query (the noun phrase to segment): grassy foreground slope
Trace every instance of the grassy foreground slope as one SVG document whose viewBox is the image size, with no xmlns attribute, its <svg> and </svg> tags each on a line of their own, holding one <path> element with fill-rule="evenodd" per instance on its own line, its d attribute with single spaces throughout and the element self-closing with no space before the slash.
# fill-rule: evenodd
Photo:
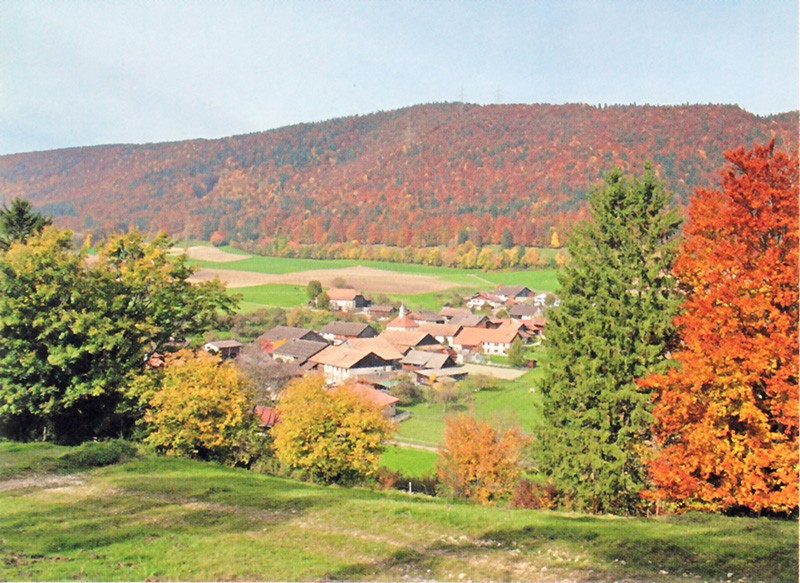
<svg viewBox="0 0 800 583">
<path fill-rule="evenodd" d="M 682 581 L 792 581 L 797 577 L 797 526 L 791 521 L 692 515 L 633 519 L 480 507 L 399 493 L 317 486 L 186 460 L 148 457 L 100 469 L 55 473 L 46 462 L 66 450 L 50 446 L 0 443 L 0 580 L 373 580 Z"/>
</svg>

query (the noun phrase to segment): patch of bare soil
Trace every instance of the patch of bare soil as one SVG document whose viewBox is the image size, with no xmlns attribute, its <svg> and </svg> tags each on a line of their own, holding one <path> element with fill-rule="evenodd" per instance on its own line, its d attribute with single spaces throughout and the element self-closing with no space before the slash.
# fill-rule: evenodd
<svg viewBox="0 0 800 583">
<path fill-rule="evenodd" d="M 506 368 L 494 366 L 482 365 L 471 363 L 463 364 L 463 368 L 467 370 L 471 374 L 477 374 L 489 376 L 500 379 L 507 380 L 514 380 L 525 374 L 525 370 Z"/>
<path fill-rule="evenodd" d="M 360 266 L 346 268 L 295 272 L 283 274 L 264 274 L 260 273 L 218 269 L 200 269 L 192 276 L 191 281 L 205 281 L 218 277 L 229 287 L 234 288 L 276 283 L 299 285 L 307 285 L 310 280 L 318 280 L 326 288 L 333 287 L 333 281 L 340 277 L 351 287 L 366 293 L 419 294 L 440 291 L 451 288 L 455 285 L 433 276 L 401 273 Z"/>
<path fill-rule="evenodd" d="M 189 258 L 199 260 L 215 262 L 229 262 L 238 261 L 250 257 L 247 255 L 233 254 L 212 246 L 193 246 L 187 248 L 186 252 Z"/>
<path fill-rule="evenodd" d="M 46 475 L 38 474 L 27 474 L 27 475 L 0 481 L 0 491 L 5 490 L 24 489 L 28 488 L 47 489 L 74 487 L 82 485 L 86 482 L 82 477 L 72 474 L 65 475 L 55 474 Z"/>
</svg>

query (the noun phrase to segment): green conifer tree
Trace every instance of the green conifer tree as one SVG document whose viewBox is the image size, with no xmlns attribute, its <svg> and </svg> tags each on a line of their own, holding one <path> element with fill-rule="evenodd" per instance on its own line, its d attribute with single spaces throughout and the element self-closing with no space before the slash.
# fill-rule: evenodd
<svg viewBox="0 0 800 583">
<path fill-rule="evenodd" d="M 52 219 L 34 211 L 30 202 L 24 199 L 17 198 L 12 201 L 11 206 L 3 205 L 0 209 L 0 250 L 7 251 L 11 244 L 16 242 L 25 243 L 29 237 L 42 231 L 44 227 L 52 224 Z"/>
<path fill-rule="evenodd" d="M 543 388 L 546 427 L 537 455 L 541 471 L 558 485 L 575 508 L 595 512 L 631 513 L 641 510 L 638 493 L 647 479 L 642 459 L 649 437 L 651 398 L 649 392 L 638 385 L 634 380 L 667 366 L 666 357 L 676 335 L 671 321 L 675 312 L 674 283 L 669 270 L 674 254 L 674 244 L 680 221 L 675 211 L 668 208 L 670 198 L 647 165 L 642 180 L 624 176 L 616 169 L 606 176 L 604 185 L 589 195 L 591 219 L 577 226 L 568 238 L 567 245 L 571 259 L 559 274 L 562 304 L 551 312 L 548 327 L 549 363 Z"/>
</svg>

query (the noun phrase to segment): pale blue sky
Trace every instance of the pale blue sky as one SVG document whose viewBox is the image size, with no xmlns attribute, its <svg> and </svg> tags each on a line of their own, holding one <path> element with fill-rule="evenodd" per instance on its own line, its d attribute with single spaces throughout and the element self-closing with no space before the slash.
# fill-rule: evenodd
<svg viewBox="0 0 800 583">
<path fill-rule="evenodd" d="M 193 0 L 0 0 L 0 154 L 96 144 L 158 142 L 202 137 L 213 138 L 430 102 L 643 104 L 732 103 L 760 116 L 798 109 L 798 0 L 565 0 L 494 1 L 434 0 L 229 1 Z"/>
</svg>

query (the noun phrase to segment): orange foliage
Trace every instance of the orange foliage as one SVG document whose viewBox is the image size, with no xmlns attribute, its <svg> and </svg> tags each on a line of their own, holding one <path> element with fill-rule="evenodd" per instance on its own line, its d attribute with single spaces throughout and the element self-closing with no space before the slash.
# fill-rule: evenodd
<svg viewBox="0 0 800 583">
<path fill-rule="evenodd" d="M 722 173 L 721 190 L 699 190 L 691 203 L 685 241 L 673 269 L 686 295 L 681 314 L 677 319 L 683 346 L 674 356 L 680 366 L 668 374 L 649 377 L 641 383 L 655 390 L 654 431 L 658 449 L 648 468 L 656 487 L 648 494 L 653 499 L 675 502 L 678 508 L 724 509 L 743 506 L 755 511 L 787 512 L 798 506 L 798 250 L 798 156 L 775 151 L 772 143 L 746 151 L 740 149 L 726 154 L 730 164 Z"/>
<path fill-rule="evenodd" d="M 679 200 L 686 200 L 693 187 L 707 182 L 722 161 L 722 152 L 738 144 L 743 134 L 762 140 L 773 134 L 787 147 L 797 143 L 797 112 L 761 118 L 732 106 L 683 106 L 493 105 L 436 104 L 290 127 L 230 138 L 132 146 L 119 145 L 0 156 L 0 193 L 28 198 L 61 226 L 97 234 L 126 230 L 131 223 L 148 233 L 164 229 L 177 237 L 208 239 L 216 230 L 241 243 L 277 236 L 300 243 L 327 244 L 357 239 L 363 243 L 402 246 L 446 245 L 465 229 L 474 243 L 499 243 L 505 226 L 512 231 L 514 244 L 546 246 L 585 213 L 585 193 L 615 165 L 630 173 L 651 159 L 660 177 Z"/>
<path fill-rule="evenodd" d="M 473 417 L 464 415 L 450 418 L 446 421 L 444 446 L 441 452 L 437 472 L 440 480 L 457 496 L 484 503 L 489 503 L 511 493 L 521 474 L 520 460 L 522 449 L 529 440 L 515 428 L 508 429 L 501 434 L 488 423 L 477 420 Z"/>
</svg>

